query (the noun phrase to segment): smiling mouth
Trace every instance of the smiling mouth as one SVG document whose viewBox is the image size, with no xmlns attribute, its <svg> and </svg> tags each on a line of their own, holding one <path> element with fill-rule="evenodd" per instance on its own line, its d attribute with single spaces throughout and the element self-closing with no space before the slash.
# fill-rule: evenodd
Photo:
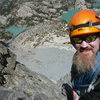
<svg viewBox="0 0 100 100">
<path fill-rule="evenodd" d="M 83 53 L 81 54 L 85 56 L 89 56 L 93 55 L 93 54 L 92 50 L 85 50 L 80 53 Z"/>
</svg>

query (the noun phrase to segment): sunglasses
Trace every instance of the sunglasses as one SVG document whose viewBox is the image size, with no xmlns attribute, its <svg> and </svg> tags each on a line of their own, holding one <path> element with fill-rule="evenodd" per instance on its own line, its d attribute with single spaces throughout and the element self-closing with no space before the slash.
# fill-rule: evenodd
<svg viewBox="0 0 100 100">
<path fill-rule="evenodd" d="M 71 40 L 73 43 L 80 44 L 84 41 L 88 43 L 95 41 L 99 35 L 97 34 L 93 34 L 95 35 L 90 35 L 86 36 L 82 37 L 84 36 L 72 37 L 71 36 Z"/>
</svg>

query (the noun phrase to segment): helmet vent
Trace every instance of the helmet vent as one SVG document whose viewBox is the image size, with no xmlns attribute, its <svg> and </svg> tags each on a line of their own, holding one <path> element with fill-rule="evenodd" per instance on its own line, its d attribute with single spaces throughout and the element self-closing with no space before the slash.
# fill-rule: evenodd
<svg viewBox="0 0 100 100">
<path fill-rule="evenodd" d="M 95 16 L 96 18 L 100 20 L 100 16 Z"/>
</svg>

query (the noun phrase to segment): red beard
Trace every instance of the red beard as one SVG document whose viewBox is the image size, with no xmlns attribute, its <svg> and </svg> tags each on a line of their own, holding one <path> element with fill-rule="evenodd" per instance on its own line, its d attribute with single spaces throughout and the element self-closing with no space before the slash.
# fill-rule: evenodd
<svg viewBox="0 0 100 100">
<path fill-rule="evenodd" d="M 77 68 L 75 69 L 79 70 L 77 71 L 81 73 L 84 72 L 91 70 L 95 67 L 96 59 L 96 53 L 92 51 L 93 54 L 91 55 L 85 55 L 81 53 L 85 50 L 78 50 L 73 57 L 73 64 L 75 64 Z M 89 50 L 90 50 L 90 49 L 86 49 Z M 91 49 L 91 50 L 92 50 L 93 49 Z"/>
</svg>

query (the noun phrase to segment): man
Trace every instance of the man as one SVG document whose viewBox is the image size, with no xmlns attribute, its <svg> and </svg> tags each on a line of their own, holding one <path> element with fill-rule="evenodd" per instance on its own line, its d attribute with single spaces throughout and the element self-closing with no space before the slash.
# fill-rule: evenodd
<svg viewBox="0 0 100 100">
<path fill-rule="evenodd" d="M 71 72 L 71 78 L 73 90 L 73 96 L 74 100 L 100 100 L 100 50 L 99 52 L 100 46 L 100 18 L 94 11 L 87 9 L 83 10 L 82 10 L 73 15 L 71 19 L 69 24 L 70 30 L 70 39 L 73 46 L 75 47 L 76 51 L 76 52 L 73 58 L 73 62 Z"/>
</svg>

